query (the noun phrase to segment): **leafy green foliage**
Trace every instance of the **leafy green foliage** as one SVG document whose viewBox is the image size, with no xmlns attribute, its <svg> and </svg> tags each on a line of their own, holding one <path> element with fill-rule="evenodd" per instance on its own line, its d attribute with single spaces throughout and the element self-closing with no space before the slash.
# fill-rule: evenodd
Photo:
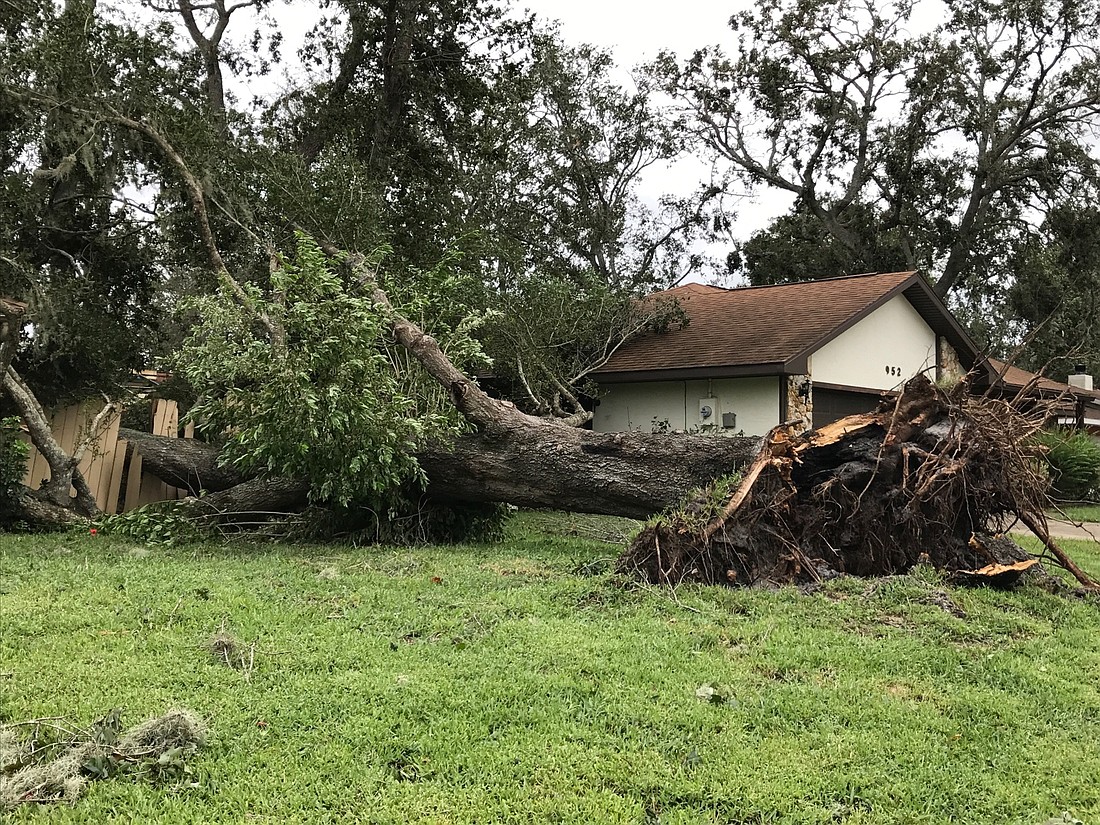
<svg viewBox="0 0 1100 825">
<path fill-rule="evenodd" d="M 559 401 L 572 413 L 576 406 L 558 395 L 584 391 L 584 379 L 640 322 L 633 299 L 653 285 L 664 285 L 704 265 L 691 243 L 706 234 L 705 213 L 718 191 L 703 192 L 698 203 L 667 200 L 652 209 L 635 195 L 642 170 L 675 157 L 683 148 L 644 86 L 630 93 L 614 81 L 611 56 L 593 47 L 566 47 L 556 33 L 526 21 L 505 20 L 491 4 L 427 4 L 434 16 L 406 22 L 407 47 L 416 58 L 398 66 L 362 65 L 352 81 L 343 62 L 339 74 L 350 85 L 340 92 L 324 85 L 304 93 L 306 110 L 286 123 L 282 106 L 275 115 L 283 126 L 276 141 L 299 140 L 299 150 L 333 142 L 342 152 L 320 152 L 313 167 L 288 181 L 299 201 L 291 206 L 301 225 L 348 248 L 367 248 L 381 237 L 394 249 L 387 268 L 425 267 L 451 249 L 464 253 L 454 265 L 472 276 L 470 300 L 498 312 L 483 338 L 500 389 L 526 408 L 548 414 Z M 363 53 L 336 38 L 328 21 L 310 36 L 309 51 L 330 56 L 344 48 L 343 60 L 363 60 Z M 367 40 L 389 36 L 378 30 L 385 18 L 372 10 L 360 18 L 352 11 L 352 24 Z M 478 33 L 495 46 L 489 53 L 473 50 L 455 27 Z M 388 74 L 404 91 L 399 105 L 378 94 Z M 376 176 L 382 163 L 399 170 L 400 187 Z M 442 40 L 450 43 L 445 61 L 432 45 Z M 367 221 L 348 223 L 349 213 L 366 214 Z M 397 4 L 397 17 L 410 11 Z"/>
<path fill-rule="evenodd" d="M 227 292 L 195 299 L 188 307 L 201 318 L 180 352 L 176 365 L 200 395 L 188 416 L 207 432 L 225 439 L 222 456 L 246 472 L 267 476 L 308 479 L 313 502 L 361 503 L 378 508 L 398 494 L 404 484 L 421 481 L 422 474 L 412 452 L 428 439 L 444 439 L 462 431 L 465 425 L 440 388 L 405 351 L 390 341 L 388 313 L 357 285 L 344 283 L 313 239 L 300 234 L 294 256 L 271 274 L 271 293 L 249 286 L 250 308 L 244 307 Z M 394 305 L 423 324 L 455 363 L 468 368 L 485 360 L 471 334 L 482 318 L 461 299 L 466 283 L 445 264 L 423 273 L 415 287 L 393 289 Z M 268 315 L 282 332 L 279 340 L 257 328 L 256 312 Z"/>
<path fill-rule="evenodd" d="M 820 221 L 804 209 L 797 209 L 776 219 L 770 226 L 755 233 L 745 242 L 737 245 L 727 258 L 727 269 L 732 272 L 744 273 L 752 285 L 761 285 L 803 281 L 877 271 L 902 271 L 912 264 L 896 234 L 883 227 L 884 219 L 872 206 L 853 206 L 849 209 L 848 224 L 859 241 L 854 249 L 840 242 L 823 227 Z"/>
<path fill-rule="evenodd" d="M 1014 283 L 1009 292 L 1009 311 L 1022 320 L 1032 339 L 1027 346 L 1027 367 L 1063 381 L 1081 363 L 1089 374 L 1100 374 L 1100 209 L 1093 204 L 1070 202 L 1059 205 L 1047 216 L 1038 235 L 1027 240 L 1014 254 Z"/>
<path fill-rule="evenodd" d="M 1037 437 L 1040 443 L 1048 449 L 1046 456 L 1054 495 L 1062 500 L 1086 500 L 1100 495 L 1100 444 L 1082 430 L 1058 429 L 1043 432 Z"/>
<path fill-rule="evenodd" d="M 16 500 L 20 494 L 29 452 L 29 444 L 20 437 L 20 420 L 14 417 L 0 419 L 0 528 L 11 528 L 17 511 Z"/>
<path fill-rule="evenodd" d="M 152 546 L 171 546 L 190 543 L 210 538 L 210 531 L 205 529 L 187 510 L 188 505 L 181 501 L 167 501 L 152 503 L 123 513 L 104 516 L 97 523 L 97 530 L 105 534 L 128 538 Z"/>
<path fill-rule="evenodd" d="M 155 343 L 163 308 L 158 294 L 164 270 L 158 266 L 161 236 L 149 210 L 131 208 L 130 194 L 154 183 L 148 151 L 134 136 L 105 122 L 93 112 L 77 111 L 62 105 L 35 105 L 39 93 L 77 105 L 90 98 L 123 111 L 144 113 L 171 99 L 187 99 L 189 83 L 172 69 L 168 33 L 160 27 L 140 30 L 97 14 L 93 3 L 50 4 L 15 0 L 5 13 L 7 25 L 0 35 L 0 133 L 0 165 L 7 171 L 0 183 L 0 293 L 27 301 L 35 335 L 25 337 L 16 363 L 46 405 L 104 391 L 113 392 L 133 369 L 145 367 L 149 348 Z"/>
<path fill-rule="evenodd" d="M 485 349 L 493 355 L 493 377 L 495 385 L 535 414 L 572 413 L 577 411 L 569 398 L 585 392 L 595 396 L 596 387 L 589 377 L 628 339 L 642 330 L 661 329 L 686 324 L 687 315 L 676 300 L 652 299 L 641 303 L 632 292 L 613 288 L 598 273 L 588 272 L 562 277 L 549 273 L 517 278 L 490 299 L 498 309 L 489 319 L 484 333 Z"/>
<path fill-rule="evenodd" d="M 201 182 L 214 240 L 235 278 L 272 297 L 275 292 L 261 248 L 292 246 L 294 226 L 347 250 L 388 247 L 386 287 L 409 309 L 420 290 L 443 289 L 428 299 L 444 310 L 455 295 L 428 274 L 455 249 L 447 269 L 462 276 L 459 306 L 518 313 L 524 326 L 547 325 L 528 336 L 513 335 L 518 326 L 485 336 L 486 351 L 499 360 L 518 401 L 526 397 L 515 378 L 518 346 L 535 346 L 528 359 L 537 405 L 548 405 L 562 383 L 573 393 L 606 347 L 634 330 L 630 298 L 702 265 L 691 240 L 706 233 L 705 208 L 718 193 L 709 189 L 698 202 L 668 200 L 651 209 L 635 195 L 642 170 L 675 157 L 683 146 L 643 85 L 628 91 L 615 81 L 611 56 L 591 47 L 567 47 L 555 31 L 494 3 L 469 0 L 379 4 L 368 0 L 334 3 L 306 39 L 296 65 L 279 51 L 280 33 L 262 19 L 251 49 L 244 49 L 235 17 L 213 55 L 204 51 L 202 36 L 187 46 L 187 13 L 211 21 L 219 12 L 189 2 L 161 8 L 158 26 L 132 26 L 123 12 L 133 0 L 109 8 L 83 0 L 58 6 L 35 0 L 14 0 L 1 21 L 0 96 L 5 141 L 0 154 L 15 174 L 6 177 L 0 219 L 0 291 L 31 300 L 35 334 L 26 339 L 18 364 L 46 402 L 113 387 L 134 367 L 165 366 L 191 332 L 194 314 L 171 312 L 217 291 L 187 194 L 162 145 L 116 123 L 116 114 L 156 127 Z M 303 80 L 272 100 L 235 101 L 230 78 L 279 69 Z M 578 309 L 566 323 L 528 303 L 570 294 Z M 419 436 L 393 419 L 378 422 L 396 444 Z M 287 463 L 247 447 L 238 458 L 273 469 Z M 355 422 L 309 421 L 305 433 Z M 383 458 L 380 476 L 408 474 Z M 292 402 L 271 392 L 277 416 Z M 319 496 L 343 498 L 349 490 L 316 490 Z M 293 396 L 302 388 L 284 380 L 282 391 Z M 271 450 L 286 458 L 288 443 Z M 593 327 L 573 328 L 587 317 Z"/>
</svg>

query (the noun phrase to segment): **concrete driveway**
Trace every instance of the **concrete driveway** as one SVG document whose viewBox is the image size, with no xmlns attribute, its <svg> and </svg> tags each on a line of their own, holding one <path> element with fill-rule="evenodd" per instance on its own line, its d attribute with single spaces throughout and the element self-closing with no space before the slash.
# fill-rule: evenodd
<svg viewBox="0 0 1100 825">
<path fill-rule="evenodd" d="M 1075 523 L 1056 519 L 1048 519 L 1048 526 L 1052 537 L 1095 541 L 1100 543 L 1100 523 L 1092 522 L 1085 522 L 1079 526 Z M 1017 533 L 1030 534 L 1029 530 L 1021 525 L 1017 525 L 1011 532 Z"/>
</svg>

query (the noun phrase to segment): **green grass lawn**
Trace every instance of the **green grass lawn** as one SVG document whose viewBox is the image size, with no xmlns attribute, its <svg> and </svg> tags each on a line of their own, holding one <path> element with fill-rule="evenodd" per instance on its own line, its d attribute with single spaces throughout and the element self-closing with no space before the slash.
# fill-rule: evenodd
<svg viewBox="0 0 1100 825">
<path fill-rule="evenodd" d="M 1100 522 L 1100 504 L 1081 504 L 1079 505 L 1067 505 L 1061 508 L 1061 511 L 1051 511 L 1050 515 L 1055 518 L 1063 519 L 1068 517 L 1071 520 L 1077 522 Z"/>
<path fill-rule="evenodd" d="M 213 544 L 161 550 L 91 535 L 0 537 L 0 722 L 63 714 L 83 724 L 120 705 L 131 724 L 174 707 L 193 708 L 212 726 L 211 743 L 192 759 L 195 785 L 156 786 L 123 778 L 94 782 L 76 807 L 22 807 L 10 816 L 14 822 L 857 823 L 1041 823 L 1066 811 L 1085 823 L 1100 823 L 1100 605 L 1027 587 L 1014 592 L 946 588 L 929 572 L 877 582 L 840 580 L 809 596 L 791 588 L 768 592 L 686 587 L 674 593 L 614 577 L 607 569 L 619 546 L 551 532 L 541 516 L 518 521 L 503 545 L 416 549 Z M 257 644 L 252 674 L 230 669 L 205 647 L 222 623 L 243 642 Z M 1083 564 L 1100 574 L 1097 546 L 1065 542 Z M 716 688 L 721 704 L 696 696 L 704 684 Z M 965 617 L 944 610 L 945 595 Z"/>
</svg>

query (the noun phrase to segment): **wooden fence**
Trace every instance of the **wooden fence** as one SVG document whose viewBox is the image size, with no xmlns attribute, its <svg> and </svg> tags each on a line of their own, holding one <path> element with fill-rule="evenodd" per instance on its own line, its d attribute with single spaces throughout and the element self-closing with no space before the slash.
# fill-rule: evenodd
<svg viewBox="0 0 1100 825">
<path fill-rule="evenodd" d="M 188 495 L 188 491 L 168 485 L 151 474 L 142 471 L 142 459 L 140 453 L 119 435 L 121 412 L 115 412 L 100 427 L 79 466 L 100 509 L 107 514 L 121 513 L 153 502 L 179 499 Z M 70 455 L 84 438 L 101 408 L 100 404 L 92 403 L 71 406 L 55 412 L 51 417 L 51 430 L 62 449 Z M 154 434 L 172 437 L 179 437 L 179 415 L 177 402 L 157 399 L 152 402 L 151 425 Z M 50 477 L 50 468 L 45 458 L 31 444 L 24 484 L 36 489 Z M 189 424 L 184 433 L 185 438 L 193 435 L 193 426 Z M 29 435 L 24 433 L 24 439 L 30 443 Z"/>
</svg>

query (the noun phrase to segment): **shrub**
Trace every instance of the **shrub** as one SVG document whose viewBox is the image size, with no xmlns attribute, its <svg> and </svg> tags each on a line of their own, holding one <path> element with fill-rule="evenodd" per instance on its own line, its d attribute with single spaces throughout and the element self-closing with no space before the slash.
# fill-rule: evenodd
<svg viewBox="0 0 1100 825">
<path fill-rule="evenodd" d="M 20 421 L 18 417 L 0 418 L 0 528 L 10 527 L 15 521 L 19 510 L 17 504 L 29 454 L 29 445 L 19 437 L 20 431 Z"/>
<path fill-rule="evenodd" d="M 1086 500 L 1100 494 L 1100 445 L 1082 430 L 1057 429 L 1041 433 L 1038 440 L 1048 450 L 1047 459 L 1053 497 L 1064 500 Z"/>
<path fill-rule="evenodd" d="M 287 537 L 298 540 L 346 542 L 355 545 L 379 544 L 409 546 L 430 544 L 491 543 L 503 540 L 505 525 L 512 512 L 506 505 L 490 503 L 437 502 L 410 497 L 396 497 L 391 505 L 380 512 L 361 506 L 310 508 Z"/>
</svg>

